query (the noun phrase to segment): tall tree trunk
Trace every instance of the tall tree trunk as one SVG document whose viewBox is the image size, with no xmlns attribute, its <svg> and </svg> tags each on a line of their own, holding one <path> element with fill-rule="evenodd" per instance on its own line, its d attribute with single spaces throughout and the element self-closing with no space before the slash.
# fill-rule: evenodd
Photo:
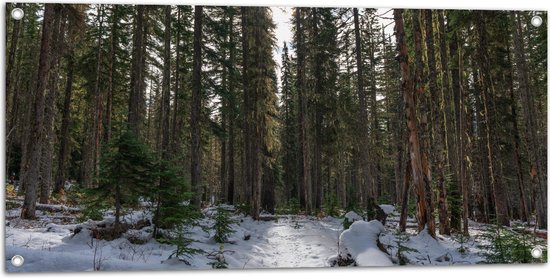
<svg viewBox="0 0 550 278">
<path fill-rule="evenodd" d="M 17 95 L 14 89 L 12 89 L 12 84 L 17 82 L 13 69 L 16 65 L 15 61 L 16 55 L 16 50 L 18 50 L 18 43 L 20 36 L 21 24 L 22 26 L 21 20 L 13 20 L 12 31 L 12 35 L 10 41 L 10 45 L 8 53 L 6 68 L 6 82 L 5 86 L 6 90 L 6 102 L 8 102 L 11 94 L 11 103 L 6 103 L 6 112 L 12 112 L 7 115 L 9 125 L 7 126 L 6 133 L 6 166 L 9 165 L 11 152 L 10 150 L 14 135 L 10 136 L 15 128 L 15 123 L 17 108 Z M 21 3 L 15 4 L 15 8 L 21 8 Z M 11 9 L 11 4 L 7 9 Z M 11 107 L 11 111 L 7 109 Z M 16 67 L 17 70 L 20 67 Z M 6 174 L 10 174 L 7 171 Z"/>
<path fill-rule="evenodd" d="M 128 128 L 135 136 L 140 137 L 140 130 L 142 125 L 143 117 L 141 107 L 141 103 L 144 96 L 144 82 L 145 76 L 143 76 L 144 70 L 144 63 L 145 57 L 143 57 L 146 47 L 146 42 L 143 40 L 146 38 L 145 25 L 145 6 L 141 5 L 136 5 L 136 14 L 134 18 L 134 29 L 133 42 L 131 66 L 131 73 L 130 90 L 128 106 Z"/>
<path fill-rule="evenodd" d="M 250 88 L 248 92 L 250 95 L 250 105 L 247 117 L 251 128 L 250 160 L 247 160 L 251 175 L 249 180 L 252 192 L 251 205 L 251 214 L 254 219 L 259 219 L 259 214 L 262 207 L 262 194 L 264 186 L 263 176 L 264 174 L 264 166 L 270 162 L 264 157 L 270 153 L 266 143 L 266 134 L 271 131 L 268 130 L 267 122 L 269 101 L 274 95 L 271 72 L 274 70 L 274 63 L 271 56 L 272 50 L 272 41 L 271 34 L 273 24 L 269 15 L 268 8 L 262 7 L 249 8 L 245 16 L 248 16 L 249 26 L 248 30 L 249 47 L 248 52 L 250 60 L 255 62 L 249 64 L 249 69 L 248 76 L 250 80 Z"/>
<path fill-rule="evenodd" d="M 170 116 L 171 78 L 170 74 L 171 70 L 171 6 L 167 5 L 164 9 L 165 24 L 164 37 L 163 69 L 162 90 L 162 100 L 161 107 L 162 115 L 161 119 L 162 123 L 161 129 L 162 137 L 161 147 L 162 151 L 162 160 L 168 160 L 170 152 Z"/>
<path fill-rule="evenodd" d="M 306 214 L 310 214 L 312 211 L 312 189 L 310 169 L 309 138 L 308 131 L 309 127 L 308 112 L 307 93 L 305 81 L 305 48 L 303 24 L 302 11 L 303 8 L 296 8 L 295 12 L 296 24 L 296 30 L 295 39 L 296 43 L 297 75 L 296 85 L 298 94 L 300 130 L 300 147 L 302 156 L 301 159 L 302 176 L 301 178 L 302 184 L 301 186 L 303 190 Z"/>
<path fill-rule="evenodd" d="M 468 221 L 467 216 L 468 212 L 467 207 L 461 216 L 461 208 L 458 200 L 461 198 L 460 191 L 462 191 L 466 183 L 464 172 L 462 150 L 462 145 L 461 111 L 461 106 L 462 90 L 460 74 L 460 55 L 458 35 L 458 26 L 449 24 L 446 29 L 447 33 L 451 32 L 451 39 L 449 44 L 451 83 L 451 92 L 454 108 L 454 115 L 449 115 L 449 118 L 453 117 L 455 121 L 450 121 L 448 126 L 450 131 L 446 134 L 449 136 L 449 158 L 455 161 L 453 170 L 456 175 L 456 182 L 449 184 L 449 199 L 452 200 L 449 207 L 450 215 L 450 228 L 456 230 L 461 230 L 461 218 L 463 223 L 463 231 L 467 233 L 468 229 Z M 467 194 L 462 194 L 462 204 L 468 204 Z M 455 159 L 452 159 L 453 152 L 456 156 Z M 449 106 L 451 102 L 449 96 Z"/>
<path fill-rule="evenodd" d="M 161 97 L 161 130 L 160 132 L 162 136 L 160 145 L 161 159 L 161 164 L 166 163 L 170 158 L 170 106 L 171 86 L 170 88 L 171 80 L 171 53 L 170 49 L 171 45 L 171 6 L 167 4 L 164 8 L 164 33 L 163 66 L 162 92 Z M 161 177 L 158 185 L 159 193 L 157 197 L 156 211 L 154 219 L 154 226 L 153 237 L 157 236 L 158 229 L 161 225 L 160 220 L 162 218 L 161 209 L 163 203 L 162 195 L 169 193 L 166 191 L 167 182 L 165 177 Z"/>
<path fill-rule="evenodd" d="M 53 170 L 55 135 L 55 123 L 56 103 L 58 92 L 58 80 L 59 78 L 61 53 L 63 48 L 63 41 L 65 30 L 65 17 L 62 9 L 60 16 L 55 19 L 54 24 L 54 30 L 52 36 L 52 53 L 51 57 L 52 61 L 48 83 L 48 87 L 45 100 L 44 121 L 45 143 L 40 163 L 41 163 L 40 186 L 41 186 L 39 202 L 41 203 L 48 203 L 50 194 L 50 190 L 54 187 Z"/>
<path fill-rule="evenodd" d="M 113 5 L 112 12 L 113 13 L 112 18 L 110 37 L 109 62 L 108 84 L 106 106 L 104 125 L 105 132 L 104 133 L 104 139 L 103 137 L 104 144 L 108 144 L 110 142 L 112 135 L 112 119 L 113 107 L 114 81 L 115 83 L 114 77 L 116 61 L 116 57 L 115 53 L 118 40 L 118 29 L 119 19 L 117 15 L 118 9 L 118 5 Z"/>
<path fill-rule="evenodd" d="M 201 83 L 202 61 L 202 28 L 203 6 L 195 6 L 194 38 L 193 43 L 194 54 L 193 55 L 193 78 L 192 89 L 191 122 L 190 124 L 191 128 L 191 186 L 194 194 L 193 203 L 197 208 L 201 207 L 202 194 L 201 177 L 200 178 L 201 170 L 201 129 L 200 125 L 202 101 L 202 88 Z"/>
<path fill-rule="evenodd" d="M 181 96 L 180 88 L 181 86 L 180 75 L 181 65 L 180 43 L 181 37 L 181 8 L 177 6 L 177 11 L 176 34 L 175 48 L 176 56 L 174 78 L 174 96 L 172 114 L 172 125 L 170 133 L 171 135 L 171 150 L 175 156 L 180 155 L 180 131 L 179 133 L 180 123 L 179 103 Z"/>
<path fill-rule="evenodd" d="M 487 32 L 485 25 L 485 20 L 483 12 L 476 19 L 476 27 L 479 38 L 478 53 L 478 60 L 480 64 L 481 95 L 485 122 L 485 135 L 487 142 L 488 162 L 488 166 L 489 179 L 493 197 L 495 201 L 496 217 L 498 224 L 506 226 L 510 225 L 506 200 L 506 189 L 499 176 L 496 172 L 497 170 L 497 154 L 495 149 L 496 143 L 495 135 L 493 129 L 496 127 L 493 113 L 495 91 L 492 82 L 490 68 L 487 56 L 488 51 Z"/>
<path fill-rule="evenodd" d="M 368 28 L 370 36 L 370 49 L 369 53 L 370 67 L 370 75 L 369 73 L 370 80 L 371 102 L 372 100 L 371 110 L 372 118 L 371 116 L 372 133 L 369 142 L 373 142 L 369 147 L 377 144 L 381 141 L 378 111 L 377 88 L 376 58 L 375 53 L 376 44 L 375 39 L 375 33 L 373 29 L 373 23 L 371 23 Z M 375 161 L 372 165 L 373 170 L 371 170 L 373 180 L 371 181 L 372 187 L 371 194 L 373 201 L 376 201 L 378 197 L 382 196 L 383 190 L 381 155 L 379 148 L 373 148 L 373 152 L 370 159 Z"/>
<path fill-rule="evenodd" d="M 234 204 L 235 188 L 235 135 L 236 137 L 235 128 L 236 109 L 235 98 L 232 96 L 229 101 L 228 126 L 229 133 L 228 146 L 228 158 L 227 197 L 228 204 Z M 231 96 L 235 94 L 234 82 L 235 78 L 235 54 L 236 48 L 234 39 L 235 35 L 234 30 L 234 16 L 232 11 L 229 18 L 229 43 L 230 47 L 229 56 L 229 63 L 231 66 L 229 69 L 228 92 Z"/>
<path fill-rule="evenodd" d="M 430 177 L 425 162 L 426 156 L 422 151 L 419 139 L 417 118 L 416 111 L 416 105 L 413 82 L 410 78 L 408 51 L 406 46 L 402 10 L 400 9 L 394 9 L 394 14 L 398 52 L 398 58 L 400 65 L 402 90 L 404 99 L 407 122 L 407 126 L 409 131 L 409 148 L 411 164 L 412 181 L 417 195 L 417 208 L 418 230 L 420 231 L 427 228 L 430 235 L 435 238 L 435 225 L 433 219 L 429 195 L 430 183 Z M 415 16 L 416 23 L 413 24 L 419 24 L 418 20 L 418 16 Z M 419 35 L 420 30 L 418 28 L 415 37 Z M 415 44 L 420 43 L 416 38 Z"/>
<path fill-rule="evenodd" d="M 324 95 L 323 80 L 324 76 L 323 71 L 323 53 L 317 49 L 312 52 L 314 52 L 314 73 L 315 86 L 314 88 L 315 96 L 313 116 L 314 120 L 313 129 L 314 136 L 313 141 L 312 174 L 312 208 L 316 210 L 321 209 L 323 183 L 322 178 L 322 132 L 323 108 L 321 107 Z M 319 30 L 318 25 L 320 24 L 318 8 L 312 8 L 312 34 L 319 34 Z M 315 48 L 320 47 L 316 43 Z"/>
<path fill-rule="evenodd" d="M 57 172 L 54 187 L 52 194 L 57 195 L 63 195 L 65 181 L 68 179 L 68 173 L 67 164 L 70 152 L 70 129 L 71 117 L 70 119 L 73 87 L 74 69 L 75 58 L 74 57 L 74 49 L 70 48 L 69 53 L 67 56 L 67 77 L 64 94 L 64 98 L 62 114 L 62 119 L 60 131 L 60 137 Z"/>
<path fill-rule="evenodd" d="M 514 156 L 515 160 L 517 184 L 519 193 L 519 216 L 522 221 L 529 221 L 529 210 L 526 203 L 526 195 L 524 181 L 523 170 L 523 166 L 521 154 L 521 142 L 520 133 L 518 125 L 517 107 L 514 93 L 513 70 L 511 65 L 508 76 L 508 80 L 510 89 L 510 103 L 512 122 L 512 127 L 514 150 Z M 511 62 L 510 51 L 509 46 L 508 49 L 508 58 Z"/>
<path fill-rule="evenodd" d="M 102 59 L 103 59 L 101 51 L 102 45 L 103 23 L 104 9 L 103 5 L 99 4 L 97 12 L 97 19 L 99 26 L 97 39 L 96 66 L 95 71 L 96 75 L 93 93 L 90 94 L 91 104 L 89 107 L 90 114 L 90 118 L 86 132 L 87 136 L 84 143 L 82 169 L 82 184 L 86 187 L 95 187 L 96 183 L 94 180 L 98 172 L 100 152 L 100 146 L 102 135 L 103 97 L 101 89 L 101 80 Z"/>
<path fill-rule="evenodd" d="M 40 163 L 37 163 L 40 159 L 42 155 L 42 148 L 44 144 L 45 137 L 43 132 L 44 124 L 45 93 L 51 64 L 52 36 L 55 18 L 58 17 L 60 7 L 56 4 L 45 4 L 39 63 L 33 110 L 34 119 L 32 125 L 26 153 L 27 157 L 22 171 L 25 173 L 21 182 L 25 189 L 25 196 L 21 212 L 21 218 L 26 219 L 34 219 L 36 207 L 37 193 L 40 171 Z"/>
<path fill-rule="evenodd" d="M 439 11 L 437 14 L 438 25 L 439 43 L 439 49 L 441 69 L 441 92 L 443 97 L 444 107 L 443 113 L 445 129 L 445 133 L 444 142 L 446 154 L 446 158 L 449 163 L 451 173 L 455 174 L 451 179 L 456 180 L 459 170 L 458 172 L 457 160 L 456 131 L 453 111 L 458 108 L 453 106 L 452 92 L 449 81 L 449 69 L 447 47 L 447 36 L 444 11 Z"/>
<path fill-rule="evenodd" d="M 251 126 L 249 116 L 250 112 L 251 100 L 249 84 L 249 27 L 249 7 L 241 7 L 242 51 L 242 75 L 243 97 L 243 107 L 242 111 L 243 127 L 243 155 L 242 157 L 243 187 L 246 203 L 250 205 L 252 201 L 251 172 L 251 168 L 249 167 L 252 158 L 251 155 Z"/>
<path fill-rule="evenodd" d="M 522 103 L 526 132 L 526 143 L 528 152 L 530 167 L 530 174 L 535 196 L 537 197 L 535 206 L 536 210 L 538 227 L 542 229 L 546 229 L 547 221 L 547 192 L 546 169 L 543 165 L 545 165 L 545 152 L 541 150 L 539 137 L 537 132 L 539 126 L 537 122 L 536 110 L 531 89 L 529 85 L 529 69 L 524 48 L 523 30 L 520 13 L 516 12 L 513 17 L 515 18 L 515 29 L 513 33 L 515 54 L 517 62 L 519 89 Z"/>
<path fill-rule="evenodd" d="M 372 216 L 373 209 L 372 204 L 374 204 L 368 200 L 373 198 L 371 194 L 372 190 L 370 167 L 368 162 L 369 158 L 369 151 L 368 116 L 366 94 L 364 90 L 364 80 L 363 69 L 362 50 L 359 21 L 358 8 L 353 8 L 355 43 L 355 48 L 357 67 L 357 93 L 359 101 L 359 125 L 358 129 L 360 134 L 359 156 L 360 172 L 361 170 L 360 179 L 360 187 L 363 193 L 362 200 L 362 204 L 367 206 L 368 215 Z"/>
<path fill-rule="evenodd" d="M 443 100 L 442 91 L 439 89 L 437 76 L 436 65 L 435 51 L 433 35 L 433 31 L 432 10 L 425 10 L 425 30 L 428 59 L 429 79 L 429 86 L 431 98 L 431 118 L 434 138 L 433 147 L 437 176 L 437 188 L 439 192 L 438 204 L 439 208 L 439 224 L 440 234 L 450 235 L 450 229 L 448 221 L 447 204 L 447 196 L 444 171 L 445 155 L 443 146 L 444 142 L 443 140 L 446 136 L 445 127 L 441 128 L 440 122 L 444 122 L 442 110 L 442 104 Z"/>
</svg>

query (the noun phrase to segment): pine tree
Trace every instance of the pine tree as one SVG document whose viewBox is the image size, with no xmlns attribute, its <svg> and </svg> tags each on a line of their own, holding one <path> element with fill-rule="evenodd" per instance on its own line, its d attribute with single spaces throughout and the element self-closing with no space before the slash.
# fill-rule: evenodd
<svg viewBox="0 0 550 278">
<path fill-rule="evenodd" d="M 39 184 L 40 163 L 42 154 L 42 149 L 45 143 L 44 125 L 45 93 L 47 85 L 47 79 L 51 69 L 51 58 L 53 45 L 52 38 L 56 20 L 60 14 L 60 6 L 56 4 L 45 4 L 40 53 L 40 60 L 37 74 L 38 78 L 36 85 L 34 105 L 33 108 L 34 122 L 31 129 L 27 150 L 27 157 L 23 159 L 24 164 L 22 171 L 24 174 L 21 182 L 25 189 L 25 197 L 21 211 L 21 218 L 26 219 L 34 219 L 35 215 L 37 195 L 37 191 Z"/>
<path fill-rule="evenodd" d="M 191 109 L 191 120 L 190 124 L 192 133 L 191 138 L 191 183 L 192 189 L 195 195 L 193 199 L 193 203 L 197 208 L 201 208 L 202 192 L 200 171 L 201 173 L 201 157 L 200 150 L 201 146 L 200 142 L 201 132 L 200 121 L 201 115 L 201 95 L 202 91 L 201 86 L 202 56 L 202 28 L 203 6 L 195 6 L 194 38 L 193 45 L 194 52 L 193 55 L 193 73 Z"/>
</svg>

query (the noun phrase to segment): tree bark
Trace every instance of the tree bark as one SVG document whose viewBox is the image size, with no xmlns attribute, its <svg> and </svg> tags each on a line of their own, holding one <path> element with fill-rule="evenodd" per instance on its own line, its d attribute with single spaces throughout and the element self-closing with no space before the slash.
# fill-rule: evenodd
<svg viewBox="0 0 550 278">
<path fill-rule="evenodd" d="M 106 106 L 104 124 L 104 144 L 108 144 L 110 142 L 112 135 L 112 124 L 113 102 L 113 98 L 115 82 L 114 78 L 116 59 L 115 53 L 118 41 L 118 29 L 119 19 L 117 15 L 118 9 L 118 5 L 113 5 L 112 12 L 113 13 L 112 18 L 110 37 L 109 61 L 109 65 L 108 84 Z"/>
<path fill-rule="evenodd" d="M 539 126 L 537 122 L 536 110 L 531 89 L 529 85 L 529 68 L 524 48 L 523 29 L 521 19 L 521 15 L 516 11 L 513 17 L 515 22 L 515 29 L 513 33 L 515 56 L 517 62 L 519 90 L 521 98 L 526 130 L 526 143 L 528 152 L 530 167 L 530 174 L 536 200 L 535 206 L 537 217 L 537 221 L 539 228 L 546 229 L 547 221 L 547 196 L 546 169 L 543 165 L 545 165 L 545 152 L 541 151 L 541 143 L 537 131 Z"/>
<path fill-rule="evenodd" d="M 296 40 L 297 74 L 297 78 L 296 83 L 298 95 L 299 105 L 300 136 L 300 147 L 302 156 L 301 160 L 302 174 L 301 181 L 302 179 L 302 188 L 304 196 L 306 214 L 311 214 L 312 210 L 312 190 L 310 166 L 309 141 L 308 129 L 309 129 L 307 94 L 305 80 L 305 48 L 303 27 L 302 8 L 296 8 L 295 13 L 296 27 L 295 42 Z"/>
<path fill-rule="evenodd" d="M 442 110 L 443 94 L 438 85 L 434 42 L 433 35 L 433 23 L 431 10 L 425 10 L 425 30 L 428 59 L 429 79 L 429 86 L 431 98 L 431 119 L 433 127 L 433 135 L 434 139 L 433 146 L 437 177 L 437 187 L 439 194 L 438 202 L 439 210 L 439 224 L 440 234 L 450 235 L 450 231 L 447 208 L 447 195 L 445 179 L 444 165 L 446 161 L 443 145 L 446 134 L 445 128 L 439 124 L 444 121 Z"/>
<path fill-rule="evenodd" d="M 103 95 L 100 84 L 102 80 L 101 78 L 102 60 L 103 59 L 101 51 L 102 45 L 104 6 L 99 3 L 97 11 L 97 19 L 99 26 L 97 41 L 96 64 L 95 71 L 96 75 L 93 93 L 90 94 L 91 104 L 89 107 L 90 117 L 86 133 L 87 136 L 84 142 L 82 168 L 82 184 L 86 187 L 94 187 L 97 185 L 95 178 L 98 172 L 99 168 L 100 147 L 103 128 L 102 129 L 103 110 Z"/>
<path fill-rule="evenodd" d="M 202 96 L 201 76 L 202 68 L 202 28 L 203 6 L 195 6 L 194 38 L 193 43 L 194 54 L 193 55 L 193 78 L 192 89 L 191 122 L 190 124 L 191 128 L 191 186 L 194 194 L 193 203 L 200 210 L 203 191 L 201 185 L 201 141 L 201 129 L 200 124 L 201 118 Z"/>
<path fill-rule="evenodd" d="M 407 45 L 406 47 L 402 10 L 398 9 L 394 9 L 394 14 L 398 52 L 398 59 L 400 64 L 401 76 L 402 82 L 401 82 L 407 121 L 407 125 L 409 132 L 409 148 L 411 164 L 412 181 L 417 195 L 417 208 L 418 230 L 419 232 L 426 228 L 431 236 L 435 238 L 435 225 L 433 219 L 429 195 L 430 181 L 429 172 L 426 172 L 426 156 L 422 151 L 419 139 L 415 97 L 413 83 L 410 76 Z M 416 29 L 415 37 L 419 36 L 419 29 Z M 419 24 L 417 15 L 414 24 Z M 415 38 L 415 44 L 419 43 L 418 38 Z"/>
<path fill-rule="evenodd" d="M 25 173 L 21 182 L 25 189 L 25 196 L 21 212 L 21 219 L 34 219 L 35 215 L 37 195 L 37 191 L 40 171 L 40 163 L 37 163 L 41 157 L 45 138 L 43 130 L 44 126 L 44 117 L 45 95 L 46 86 L 51 64 L 52 36 L 55 18 L 58 16 L 59 10 L 58 4 L 45 4 L 41 43 L 39 63 L 33 110 L 34 120 L 32 125 L 26 153 L 28 159 L 24 159 L 25 163 L 23 169 Z"/>
<path fill-rule="evenodd" d="M 63 39 L 65 31 L 65 17 L 62 9 L 61 15 L 56 18 L 54 22 L 54 30 L 52 36 L 52 43 L 51 68 L 48 83 L 48 87 L 45 100 L 44 121 L 45 143 L 40 163 L 41 163 L 40 186 L 41 186 L 39 202 L 45 204 L 49 203 L 50 190 L 54 187 L 53 170 L 55 135 L 55 123 L 56 103 L 58 92 L 58 83 L 60 68 L 61 53 L 63 48 Z"/>
<path fill-rule="evenodd" d="M 74 66 L 75 60 L 74 55 L 74 51 L 71 47 L 69 54 L 67 56 L 67 78 L 65 87 L 62 117 L 60 132 L 60 137 L 57 172 L 54 187 L 52 194 L 57 195 L 62 195 L 64 191 L 64 184 L 68 177 L 67 166 L 70 150 L 70 126 L 71 120 L 70 116 L 71 112 L 72 92 L 74 73 Z"/>
<path fill-rule="evenodd" d="M 449 123 L 449 133 L 448 131 L 450 149 L 449 156 L 451 158 L 453 153 L 456 154 L 453 171 L 456 173 L 456 182 L 449 186 L 449 197 L 452 201 L 449 206 L 450 212 L 450 228 L 458 231 L 462 228 L 467 234 L 468 228 L 468 214 L 467 205 L 461 216 L 461 209 L 457 202 L 461 197 L 460 191 L 464 191 L 463 189 L 466 183 L 465 179 L 463 163 L 463 150 L 462 132 L 463 134 L 462 121 L 461 104 L 462 92 L 460 70 L 460 55 L 458 33 L 458 26 L 449 24 L 446 29 L 447 33 L 451 33 L 451 37 L 449 45 L 451 80 L 451 92 L 454 111 L 454 115 L 449 116 L 455 119 Z M 468 204 L 467 194 L 462 194 L 462 204 Z M 449 97 L 449 105 L 452 103 Z M 461 220 L 463 224 L 461 228 Z"/>
<path fill-rule="evenodd" d="M 229 133 L 228 144 L 228 156 L 227 158 L 228 162 L 227 193 L 227 200 L 228 204 L 234 204 L 235 190 L 235 135 L 236 137 L 235 128 L 236 109 L 235 98 L 231 97 L 229 101 L 228 126 Z M 236 50 L 234 38 L 235 37 L 234 28 L 234 16 L 232 11 L 229 18 L 229 43 L 230 47 L 229 54 L 229 63 L 231 66 L 229 69 L 228 91 L 229 95 L 233 96 L 235 93 L 235 87 L 234 83 L 235 75 L 235 54 Z"/>
<path fill-rule="evenodd" d="M 493 129 L 496 127 L 493 113 L 494 102 L 493 98 L 495 93 L 491 78 L 489 62 L 487 58 L 488 52 L 487 31 L 485 25 L 485 19 L 482 11 L 476 19 L 476 27 L 479 39 L 478 48 L 478 60 L 480 64 L 481 95 L 485 122 L 485 129 L 486 145 L 488 157 L 488 169 L 490 186 L 492 190 L 492 194 L 495 201 L 496 217 L 498 225 L 510 226 L 506 199 L 506 189 L 499 176 L 496 172 L 497 163 L 497 154 L 495 149 L 496 143 L 494 136 L 495 136 Z"/>
<path fill-rule="evenodd" d="M 369 144 L 368 123 L 369 123 L 367 107 L 366 94 L 364 90 L 364 80 L 361 39 L 360 32 L 358 9 L 353 8 L 355 44 L 355 48 L 357 67 L 357 92 L 359 103 L 359 124 L 360 140 L 359 153 L 360 169 L 361 173 L 360 178 L 360 187 L 363 193 L 362 197 L 362 204 L 367 206 L 367 211 L 372 213 L 373 209 L 368 199 L 373 198 L 371 194 L 372 190 L 370 167 L 368 161 L 370 156 L 369 153 Z M 368 215 L 372 215 L 369 212 Z"/>
<path fill-rule="evenodd" d="M 403 187 L 402 191 L 400 220 L 399 225 L 401 233 L 402 232 L 406 232 L 406 228 L 408 215 L 408 213 L 409 191 L 411 178 L 411 161 L 407 160 L 405 168 L 405 175 L 404 175 L 402 187 Z"/>
<path fill-rule="evenodd" d="M 136 14 L 134 18 L 134 30 L 132 54 L 131 67 L 131 73 L 130 90 L 128 108 L 128 118 L 127 118 L 129 130 L 140 139 L 140 130 L 142 125 L 143 117 L 141 110 L 141 103 L 144 96 L 144 63 L 145 59 L 144 54 L 146 48 L 144 39 L 146 38 L 145 31 L 145 6 L 141 5 L 136 5 Z"/>
</svg>

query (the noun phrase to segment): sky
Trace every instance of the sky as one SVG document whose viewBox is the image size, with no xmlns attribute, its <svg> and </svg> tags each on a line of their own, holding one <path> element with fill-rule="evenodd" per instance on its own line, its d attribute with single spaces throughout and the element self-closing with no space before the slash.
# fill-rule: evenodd
<svg viewBox="0 0 550 278">
<path fill-rule="evenodd" d="M 292 11 L 292 7 L 271 7 L 272 14 L 273 20 L 276 25 L 275 32 L 277 43 L 277 47 L 273 50 L 273 55 L 278 67 L 277 69 L 278 81 L 280 86 L 280 75 L 282 63 L 282 58 L 281 56 L 283 48 L 284 42 L 286 42 L 288 46 L 292 39 L 292 28 L 291 21 Z M 393 13 L 389 12 L 390 9 L 386 8 L 380 8 L 376 11 L 378 15 L 383 15 L 384 18 L 379 18 L 379 22 L 385 26 L 386 26 L 385 30 L 386 34 L 393 34 L 393 21 L 387 18 L 393 17 Z M 289 50 L 292 54 L 293 50 L 289 47 Z"/>
<path fill-rule="evenodd" d="M 276 25 L 275 34 L 277 41 L 277 47 L 273 50 L 273 55 L 278 67 L 277 72 L 279 84 L 280 84 L 280 69 L 282 65 L 282 54 L 284 42 L 287 42 L 287 46 L 291 42 L 292 38 L 291 23 L 292 9 L 289 7 L 271 7 L 273 15 L 273 20 Z"/>
</svg>

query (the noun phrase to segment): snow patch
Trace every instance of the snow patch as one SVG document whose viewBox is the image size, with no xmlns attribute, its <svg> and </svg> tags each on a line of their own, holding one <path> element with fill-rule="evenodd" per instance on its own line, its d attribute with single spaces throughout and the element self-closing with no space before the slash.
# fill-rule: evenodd
<svg viewBox="0 0 550 278">
<path fill-rule="evenodd" d="M 378 206 L 383 210 L 386 215 L 390 215 L 394 213 L 395 211 L 395 207 L 392 205 L 383 204 Z"/>
<path fill-rule="evenodd" d="M 344 217 L 350 222 L 361 221 L 365 220 L 364 219 L 364 218 L 355 212 L 354 211 L 350 211 L 346 213 Z"/>
<path fill-rule="evenodd" d="M 340 236 L 340 257 L 344 258 L 351 257 L 358 266 L 389 266 L 393 265 L 390 257 L 379 249 L 377 243 L 379 235 L 385 230 L 383 224 L 376 220 L 374 220 L 367 222 L 360 220 L 353 223 L 348 230 L 344 231 Z"/>
</svg>

